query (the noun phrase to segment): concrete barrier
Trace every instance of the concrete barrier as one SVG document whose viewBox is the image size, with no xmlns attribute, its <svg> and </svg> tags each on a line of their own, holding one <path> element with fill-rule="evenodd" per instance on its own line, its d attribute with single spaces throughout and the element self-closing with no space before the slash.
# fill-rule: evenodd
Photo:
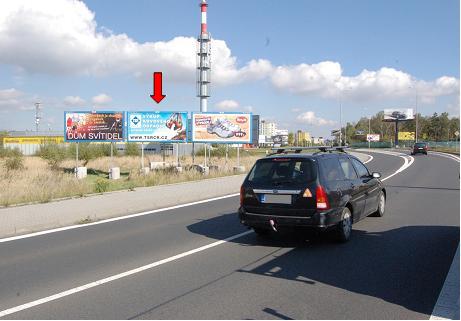
<svg viewBox="0 0 461 321">
<path fill-rule="evenodd" d="M 75 170 L 75 174 L 77 179 L 82 179 L 86 177 L 87 177 L 87 168 L 85 167 L 77 167 Z"/>
<path fill-rule="evenodd" d="M 109 169 L 109 179 L 115 180 L 120 179 L 120 168 L 118 167 L 114 167 Z"/>
</svg>

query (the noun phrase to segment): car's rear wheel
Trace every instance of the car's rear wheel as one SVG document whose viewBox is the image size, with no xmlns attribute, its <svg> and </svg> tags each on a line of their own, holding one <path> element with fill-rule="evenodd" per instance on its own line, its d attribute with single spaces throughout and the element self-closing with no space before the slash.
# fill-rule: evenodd
<svg viewBox="0 0 461 321">
<path fill-rule="evenodd" d="M 352 215 L 349 209 L 350 208 L 345 207 L 343 210 L 342 214 L 342 218 L 341 222 L 337 225 L 336 230 L 336 240 L 340 242 L 346 242 L 350 239 L 352 231 Z"/>
<path fill-rule="evenodd" d="M 378 196 L 378 204 L 377 211 L 375 212 L 373 216 L 382 217 L 383 217 L 385 213 L 386 201 L 385 195 L 383 191 L 380 191 L 379 195 Z"/>
</svg>

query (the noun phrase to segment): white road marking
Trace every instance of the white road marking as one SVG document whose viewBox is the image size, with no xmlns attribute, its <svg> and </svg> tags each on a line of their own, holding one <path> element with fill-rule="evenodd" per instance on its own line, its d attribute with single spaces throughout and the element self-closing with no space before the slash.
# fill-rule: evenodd
<svg viewBox="0 0 461 321">
<path fill-rule="evenodd" d="M 458 156 L 450 154 L 437 152 L 429 152 L 429 155 L 434 155 L 441 156 L 445 158 L 452 159 L 458 162 L 460 162 L 460 158 Z"/>
<path fill-rule="evenodd" d="M 227 198 L 234 197 L 240 195 L 238 193 L 231 194 L 222 196 L 199 201 L 192 202 L 188 203 L 159 209 L 137 213 L 125 216 L 117 217 L 86 224 L 82 224 L 74 225 L 58 228 L 27 234 L 11 237 L 0 239 L 0 243 L 3 243 L 11 241 L 33 237 L 57 232 L 62 231 L 80 228 L 84 228 L 90 226 L 102 224 L 136 217 L 141 216 L 153 214 L 160 212 L 196 205 L 210 202 Z"/>
<path fill-rule="evenodd" d="M 430 320 L 460 320 L 460 296 L 459 287 L 460 283 L 459 274 L 460 266 L 459 245 L 453 259 L 451 266 L 444 282 L 443 286 L 433 310 Z"/>
<path fill-rule="evenodd" d="M 404 163 L 397 171 L 383 179 L 380 181 L 384 181 L 388 179 L 405 170 L 412 165 L 414 161 L 414 157 L 399 153 L 386 152 L 382 152 L 380 153 L 396 156 L 401 157 L 404 161 Z"/>
<path fill-rule="evenodd" d="M 362 164 L 366 164 L 372 161 L 374 157 L 372 155 L 364 154 L 366 155 L 370 158 Z"/>
<path fill-rule="evenodd" d="M 34 301 L 8 309 L 0 311 L 0 318 L 29 308 L 49 302 L 95 287 L 141 272 L 185 257 L 196 253 L 201 252 L 246 235 L 254 232 L 250 230 L 248 231 L 234 235 L 223 240 L 218 241 L 171 257 L 158 261 L 121 273 L 96 281 L 71 289 Z"/>
</svg>

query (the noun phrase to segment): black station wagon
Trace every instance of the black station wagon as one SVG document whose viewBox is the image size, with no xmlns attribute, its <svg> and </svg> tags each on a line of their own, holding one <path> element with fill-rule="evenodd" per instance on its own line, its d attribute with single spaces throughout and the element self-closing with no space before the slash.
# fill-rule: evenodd
<svg viewBox="0 0 461 321">
<path fill-rule="evenodd" d="M 312 154 L 302 154 L 301 151 L 308 148 L 278 149 L 276 153 L 268 156 L 257 161 L 245 179 L 240 191 L 240 206 L 238 213 L 241 223 L 252 228 L 259 235 L 266 235 L 272 231 L 276 232 L 285 228 L 302 227 L 322 230 L 333 229 L 338 240 L 344 242 L 350 238 L 352 230 L 352 224 L 370 215 L 383 216 L 385 212 L 386 196 L 386 191 L 381 182 L 379 173 L 370 174 L 366 166 L 357 158 L 345 152 L 343 148 L 318 147 L 320 151 Z"/>
</svg>

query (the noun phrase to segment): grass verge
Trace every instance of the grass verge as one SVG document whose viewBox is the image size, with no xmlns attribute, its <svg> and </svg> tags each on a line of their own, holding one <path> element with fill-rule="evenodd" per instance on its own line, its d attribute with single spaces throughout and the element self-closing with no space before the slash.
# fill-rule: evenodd
<svg viewBox="0 0 461 321">
<path fill-rule="evenodd" d="M 103 157 L 89 161 L 87 165 L 89 175 L 84 179 L 78 180 L 74 177 L 73 170 L 76 161 L 68 160 L 64 161 L 58 169 L 52 170 L 45 160 L 38 157 L 24 157 L 24 168 L 19 170 L 7 170 L 0 164 L 0 206 L 5 207 L 19 204 L 36 203 L 45 203 L 57 199 L 69 197 L 83 197 L 89 194 L 125 190 L 133 191 L 138 187 L 143 187 L 184 182 L 233 175 L 233 167 L 236 163 L 236 158 L 228 159 L 215 157 L 208 161 L 208 165 L 219 170 L 210 170 L 210 174 L 205 176 L 191 168 L 192 162 L 191 157 L 180 156 L 180 164 L 183 168 L 183 172 L 178 173 L 173 170 L 161 170 L 151 171 L 146 175 L 140 174 L 141 161 L 139 157 L 122 156 L 124 157 Z M 262 156 L 243 152 L 239 163 L 249 170 L 255 161 Z M 117 180 L 108 180 L 110 166 L 120 167 L 121 173 L 121 178 Z M 144 163 L 147 167 L 150 161 L 162 161 L 160 156 L 145 157 Z M 176 165 L 176 157 L 166 157 L 165 162 Z M 195 164 L 203 164 L 203 157 L 196 157 Z M 0 163 L 4 161 L 0 158 Z"/>
</svg>

